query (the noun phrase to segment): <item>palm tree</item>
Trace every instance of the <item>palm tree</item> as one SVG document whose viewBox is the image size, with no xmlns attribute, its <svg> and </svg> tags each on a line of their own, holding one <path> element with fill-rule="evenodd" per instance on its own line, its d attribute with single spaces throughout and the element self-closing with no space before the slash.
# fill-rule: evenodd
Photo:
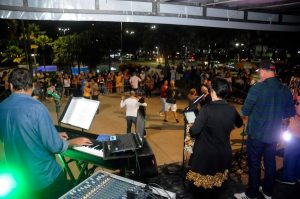
<svg viewBox="0 0 300 199">
<path fill-rule="evenodd" d="M 45 68 L 45 50 L 47 46 L 52 46 L 53 42 L 52 44 L 52 39 L 50 38 L 46 35 L 38 35 L 38 36 L 35 41 L 37 45 L 41 48 L 42 52 L 43 64 Z"/>
<path fill-rule="evenodd" d="M 19 36 L 19 40 L 23 40 L 24 42 L 24 48 L 26 53 L 28 65 L 29 65 L 29 69 L 32 70 L 31 59 L 31 52 L 32 48 L 34 50 L 34 54 L 36 54 L 36 51 L 38 47 L 35 42 L 38 36 L 39 35 L 43 35 L 47 32 L 40 30 L 40 26 L 36 24 L 32 23 L 25 23 L 24 25 L 24 21 L 20 21 L 22 22 L 22 28 L 23 30 L 20 37 Z M 34 64 L 36 65 L 35 57 L 34 55 L 34 59 L 35 63 Z"/>
<path fill-rule="evenodd" d="M 54 56 L 53 62 L 60 66 L 69 65 L 70 65 L 73 63 L 72 54 L 69 50 L 70 49 L 69 47 L 71 44 L 71 35 L 66 35 L 68 36 L 62 36 L 55 40 L 52 47 Z"/>
</svg>

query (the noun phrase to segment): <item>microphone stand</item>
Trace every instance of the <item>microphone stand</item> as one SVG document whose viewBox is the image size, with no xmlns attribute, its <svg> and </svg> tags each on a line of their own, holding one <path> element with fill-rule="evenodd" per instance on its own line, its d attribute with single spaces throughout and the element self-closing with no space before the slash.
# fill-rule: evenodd
<svg viewBox="0 0 300 199">
<path fill-rule="evenodd" d="M 185 141 L 187 134 L 187 125 L 188 123 L 186 118 L 184 114 L 184 135 L 183 150 L 182 168 L 183 172 L 185 168 L 185 145 L 186 147 Z M 197 103 L 203 98 L 205 97 L 205 94 L 202 94 L 202 95 L 197 98 L 197 99 L 193 101 L 193 103 L 188 106 L 184 109 L 184 112 L 188 112 L 191 107 Z"/>
<path fill-rule="evenodd" d="M 197 99 L 193 101 L 193 103 L 186 107 L 184 110 L 187 111 L 191 108 L 191 106 L 195 104 L 204 97 L 205 97 L 205 94 L 200 95 L 202 96 L 197 97 Z"/>
</svg>

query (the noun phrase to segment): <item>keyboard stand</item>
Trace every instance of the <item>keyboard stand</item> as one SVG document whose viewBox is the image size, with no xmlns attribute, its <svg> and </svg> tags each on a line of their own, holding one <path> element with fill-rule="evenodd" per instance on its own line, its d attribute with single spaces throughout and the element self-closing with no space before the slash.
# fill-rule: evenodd
<svg viewBox="0 0 300 199">
<path fill-rule="evenodd" d="M 57 154 L 59 160 L 61 164 L 63 171 L 74 187 L 76 185 L 88 177 L 94 172 L 97 167 L 101 167 L 110 170 L 115 171 L 119 169 L 118 161 L 114 160 L 110 161 L 103 160 L 103 158 L 92 155 L 70 148 L 65 151 L 65 152 L 61 154 Z M 60 126 L 56 126 L 56 128 L 63 132 L 67 133 L 69 137 L 73 138 L 78 137 L 86 137 L 92 139 L 96 139 L 98 135 L 93 134 L 85 132 L 84 134 L 79 130 L 72 129 Z M 77 174 L 79 175 L 74 175 Z"/>
</svg>

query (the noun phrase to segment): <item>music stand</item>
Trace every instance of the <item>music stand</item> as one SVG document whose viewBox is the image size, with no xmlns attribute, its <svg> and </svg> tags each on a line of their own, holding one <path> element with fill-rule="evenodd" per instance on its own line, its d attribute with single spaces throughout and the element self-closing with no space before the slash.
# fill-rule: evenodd
<svg viewBox="0 0 300 199">
<path fill-rule="evenodd" d="M 88 130 L 96 113 L 100 103 L 98 100 L 94 100 L 88 99 L 81 97 L 71 97 L 73 98 L 69 98 L 69 100 L 63 112 L 60 117 L 59 122 L 59 127 L 61 123 L 69 125 L 76 127 L 83 129 Z"/>
<path fill-rule="evenodd" d="M 191 109 L 191 107 L 198 103 L 204 96 L 205 98 L 205 94 L 202 94 L 202 95 L 195 99 L 190 105 L 185 108 L 183 112 L 184 120 L 184 134 L 183 151 L 183 157 L 182 166 L 182 170 L 184 170 L 185 164 L 185 152 L 186 142 L 185 144 L 187 133 L 187 125 L 190 124 L 194 123 L 196 116 L 194 110 Z"/>
<path fill-rule="evenodd" d="M 93 119 L 99 106 L 100 102 L 96 100 L 92 100 L 81 97 L 70 97 L 66 106 L 58 121 L 58 127 L 60 131 L 61 123 L 62 123 L 73 126 L 81 129 L 83 133 L 85 128 L 87 130 L 89 129 Z M 77 181 L 82 178 L 83 173 L 89 173 L 95 169 L 97 167 L 93 166 L 91 170 L 88 167 L 88 163 L 86 162 L 74 159 L 69 158 L 71 159 L 67 162 L 64 157 L 63 154 L 57 154 L 59 159 L 61 160 L 63 169 L 65 173 L 65 174 L 69 174 L 70 178 L 74 181 L 75 180 L 73 175 L 68 165 L 70 162 L 75 161 L 78 168 L 80 168 L 80 172 Z"/>
</svg>

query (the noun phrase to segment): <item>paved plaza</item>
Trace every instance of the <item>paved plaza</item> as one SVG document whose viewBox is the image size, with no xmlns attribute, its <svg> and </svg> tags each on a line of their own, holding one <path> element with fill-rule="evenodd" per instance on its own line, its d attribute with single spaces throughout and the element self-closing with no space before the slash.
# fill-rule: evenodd
<svg viewBox="0 0 300 199">
<path fill-rule="evenodd" d="M 181 163 L 183 155 L 184 124 L 182 111 L 187 105 L 187 99 L 182 99 L 177 101 L 179 123 L 176 122 L 171 112 L 168 113 L 168 122 L 164 122 L 162 117 L 158 114 L 161 108 L 160 96 L 155 96 L 150 98 L 145 99 L 148 105 L 146 111 L 146 128 L 147 136 L 146 138 L 150 145 L 155 155 L 158 166 L 173 163 Z M 102 95 L 99 97 L 100 101 L 100 111 L 95 117 L 90 128 L 87 132 L 95 134 L 124 134 L 126 131 L 125 109 L 121 109 L 120 106 L 121 95 L 113 94 L 108 95 Z M 241 145 L 241 136 L 242 128 L 235 128 L 231 135 L 232 145 L 233 149 L 239 148 Z M 44 103 L 50 112 L 55 124 L 57 124 L 57 121 L 54 102 L 46 100 Z M 63 97 L 62 104 L 62 108 L 67 104 L 67 99 Z M 240 112 L 240 105 L 235 105 Z"/>
</svg>

